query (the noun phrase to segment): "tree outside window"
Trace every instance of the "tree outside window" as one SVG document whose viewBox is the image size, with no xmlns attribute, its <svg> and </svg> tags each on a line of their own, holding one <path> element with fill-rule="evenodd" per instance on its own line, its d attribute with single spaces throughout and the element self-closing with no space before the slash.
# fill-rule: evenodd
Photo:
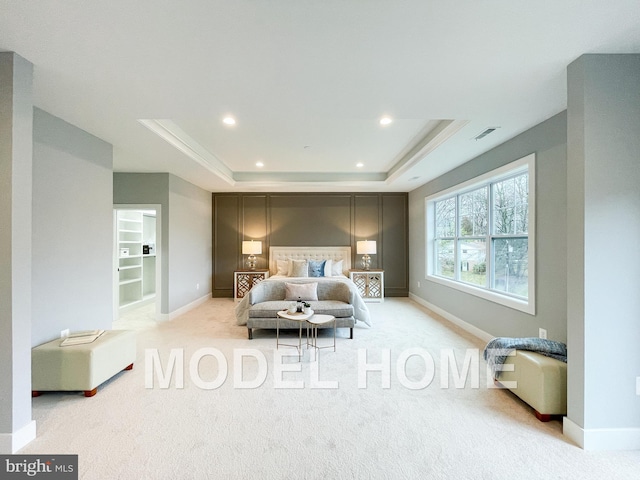
<svg viewBox="0 0 640 480">
<path fill-rule="evenodd" d="M 483 185 L 434 202 L 434 240 L 432 252 L 434 257 L 434 275 L 518 297 L 528 298 L 528 264 L 529 184 L 528 171 L 510 177 L 488 182 Z"/>
</svg>

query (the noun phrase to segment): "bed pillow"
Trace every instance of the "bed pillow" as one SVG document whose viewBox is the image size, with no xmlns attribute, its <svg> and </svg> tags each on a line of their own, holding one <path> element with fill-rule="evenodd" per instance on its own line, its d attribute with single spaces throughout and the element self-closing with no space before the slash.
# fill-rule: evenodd
<svg viewBox="0 0 640 480">
<path fill-rule="evenodd" d="M 305 301 L 318 301 L 317 292 L 317 281 L 312 283 L 297 284 L 289 283 L 285 283 L 285 301 L 297 300 L 299 299 Z"/>
<path fill-rule="evenodd" d="M 326 261 L 309 260 L 308 265 L 308 277 L 323 277 L 325 268 Z"/>
<path fill-rule="evenodd" d="M 325 277 L 329 277 L 332 276 L 332 261 L 331 259 L 327 259 L 326 261 L 325 259 L 324 275 Z"/>
<path fill-rule="evenodd" d="M 338 260 L 340 261 L 334 261 L 332 267 L 332 276 L 344 276 L 343 269 L 343 260 Z"/>
<path fill-rule="evenodd" d="M 277 271 L 276 275 L 288 276 L 289 272 L 289 268 L 290 262 L 287 260 L 278 260 L 276 261 Z"/>
<path fill-rule="evenodd" d="M 294 277 L 308 277 L 308 264 L 306 260 L 296 260 L 290 259 L 290 263 L 291 267 L 289 269 L 289 276 Z"/>
</svg>

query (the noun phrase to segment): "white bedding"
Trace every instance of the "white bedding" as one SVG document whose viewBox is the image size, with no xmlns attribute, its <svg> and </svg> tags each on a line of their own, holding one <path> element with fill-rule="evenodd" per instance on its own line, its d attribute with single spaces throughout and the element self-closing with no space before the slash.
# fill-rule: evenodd
<svg viewBox="0 0 640 480">
<path fill-rule="evenodd" d="M 292 279 L 296 281 L 303 280 L 310 281 L 315 281 L 319 278 L 324 278 L 331 279 L 329 278 L 338 279 L 345 279 L 349 280 L 348 276 L 342 275 L 334 275 L 330 277 L 290 277 L 286 275 L 279 275 L 275 274 L 277 275 L 272 275 L 268 278 L 275 279 L 285 280 Z"/>
</svg>

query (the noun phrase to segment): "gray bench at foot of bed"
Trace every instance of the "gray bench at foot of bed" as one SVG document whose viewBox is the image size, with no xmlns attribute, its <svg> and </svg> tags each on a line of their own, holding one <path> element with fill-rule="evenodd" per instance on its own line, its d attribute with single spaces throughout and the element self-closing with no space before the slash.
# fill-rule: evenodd
<svg viewBox="0 0 640 480">
<path fill-rule="evenodd" d="M 249 310 L 249 317 L 247 321 L 248 335 L 249 340 L 253 338 L 253 329 L 276 329 L 278 325 L 277 311 L 286 310 L 291 302 L 282 300 L 273 300 L 259 303 L 251 306 Z M 353 305 L 341 301 L 333 300 L 321 300 L 309 302 L 315 314 L 331 315 L 336 318 L 336 328 L 350 328 L 350 334 L 349 338 L 353 340 L 353 328 L 355 324 L 354 311 Z M 279 319 L 279 329 L 299 329 L 300 325 L 298 321 L 293 320 Z M 323 325 L 318 325 L 318 328 L 333 328 L 333 322 Z"/>
</svg>

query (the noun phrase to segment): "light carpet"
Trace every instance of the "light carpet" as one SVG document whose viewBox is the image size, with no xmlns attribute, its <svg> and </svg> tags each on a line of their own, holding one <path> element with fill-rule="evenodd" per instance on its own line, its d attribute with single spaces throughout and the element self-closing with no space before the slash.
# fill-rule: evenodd
<svg viewBox="0 0 640 480">
<path fill-rule="evenodd" d="M 404 297 L 370 305 L 374 327 L 357 326 L 352 341 L 346 329 L 338 332 L 337 351 L 321 350 L 318 363 L 311 362 L 308 350 L 300 363 L 292 356 L 274 360 L 275 332 L 256 330 L 252 341 L 246 340 L 246 328 L 235 325 L 232 299 L 213 299 L 172 321 L 138 331 L 138 357 L 134 370 L 121 373 L 98 389 L 97 395 L 89 399 L 74 393 L 51 393 L 33 399 L 33 413 L 38 429 L 38 437 L 19 453 L 26 454 L 79 454 L 80 479 L 318 479 L 322 478 L 403 479 L 425 478 L 446 479 L 568 479 L 638 479 L 640 452 L 584 452 L 562 435 L 561 421 L 539 423 L 530 408 L 508 391 L 488 388 L 485 363 L 479 360 L 479 388 L 474 388 L 469 379 L 464 388 L 455 388 L 453 373 L 449 374 L 449 388 L 443 388 L 441 351 L 451 351 L 460 367 L 468 351 L 479 358 L 484 343 Z M 175 388 L 175 371 L 170 388 L 160 388 L 156 371 L 153 389 L 145 389 L 145 350 L 156 350 L 166 371 L 170 349 L 184 350 L 184 388 Z M 195 383 L 189 369 L 190 360 L 200 348 L 215 348 L 229 365 L 226 381 L 216 389 L 200 389 L 198 382 L 214 382 L 220 373 L 218 361 L 212 355 L 202 357 Z M 359 373 L 358 350 L 365 349 L 367 364 L 383 363 L 384 351 L 390 350 L 390 387 L 384 389 L 382 372 Z M 265 358 L 268 376 L 258 388 L 234 388 L 234 376 L 239 370 L 245 383 L 259 377 L 259 358 Z M 425 388 L 411 390 L 426 376 L 428 357 L 434 358 L 434 380 Z M 234 356 L 249 348 L 253 354 L 234 366 Z M 285 382 L 303 382 L 303 388 L 275 388 Z M 285 368 L 300 369 L 275 375 L 274 361 Z M 414 352 L 424 356 L 411 355 L 398 373 L 398 360 Z M 332 339 L 325 331 L 319 341 L 325 346 Z M 359 375 L 367 380 L 367 388 L 358 388 Z M 295 342 L 298 335 L 287 334 L 284 341 Z M 295 354 L 295 348 L 279 350 Z"/>
</svg>

